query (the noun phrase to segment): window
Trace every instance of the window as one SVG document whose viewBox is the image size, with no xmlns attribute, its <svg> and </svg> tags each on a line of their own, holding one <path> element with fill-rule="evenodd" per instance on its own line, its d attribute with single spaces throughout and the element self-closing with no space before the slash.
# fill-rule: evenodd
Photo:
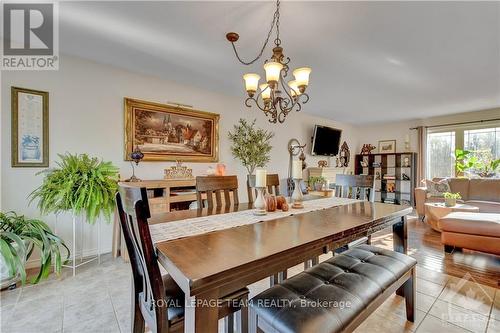
<svg viewBox="0 0 500 333">
<path fill-rule="evenodd" d="M 455 176 L 455 161 L 454 157 L 455 149 L 462 149 L 475 152 L 479 159 L 487 160 L 496 159 L 500 159 L 500 125 L 497 121 L 496 125 L 484 128 L 484 125 L 452 126 L 429 129 L 427 136 L 426 171 L 426 177 L 430 179 L 436 177 L 451 177 Z"/>
<path fill-rule="evenodd" d="M 500 127 L 495 128 L 488 128 L 482 129 L 468 130 L 464 131 L 464 149 L 467 150 L 485 153 L 496 159 L 500 158 Z"/>
<path fill-rule="evenodd" d="M 431 179 L 435 177 L 447 177 L 455 175 L 454 159 L 455 145 L 455 131 L 449 132 L 429 133 L 427 137 L 427 178 Z"/>
</svg>

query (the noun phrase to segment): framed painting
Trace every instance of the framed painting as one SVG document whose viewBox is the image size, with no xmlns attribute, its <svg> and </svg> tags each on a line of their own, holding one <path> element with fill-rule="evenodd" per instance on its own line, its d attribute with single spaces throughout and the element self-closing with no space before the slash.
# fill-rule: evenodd
<svg viewBox="0 0 500 333">
<path fill-rule="evenodd" d="M 169 161 L 218 162 L 218 144 L 219 114 L 206 112 L 178 106 L 173 106 L 127 98 L 125 98 L 125 160 L 131 160 L 130 155 L 137 147 L 144 155 L 143 161 Z"/>
<path fill-rule="evenodd" d="M 12 152 L 11 163 L 12 167 L 49 167 L 49 118 L 48 114 L 49 104 L 49 93 L 47 92 L 16 87 L 11 87 L 11 110 L 12 114 L 11 123 L 12 127 L 11 134 L 11 154 Z"/>
<path fill-rule="evenodd" d="M 396 151 L 396 140 L 381 140 L 383 141 L 379 141 L 379 153 L 395 153 Z"/>
</svg>

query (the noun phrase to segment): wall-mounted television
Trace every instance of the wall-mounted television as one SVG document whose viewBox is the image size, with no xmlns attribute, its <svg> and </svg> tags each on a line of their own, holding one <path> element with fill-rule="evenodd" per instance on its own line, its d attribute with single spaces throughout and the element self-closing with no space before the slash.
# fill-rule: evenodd
<svg viewBox="0 0 500 333">
<path fill-rule="evenodd" d="M 313 134 L 312 143 L 311 154 L 319 156 L 334 156 L 338 155 L 342 130 L 325 126 L 315 125 Z"/>
</svg>

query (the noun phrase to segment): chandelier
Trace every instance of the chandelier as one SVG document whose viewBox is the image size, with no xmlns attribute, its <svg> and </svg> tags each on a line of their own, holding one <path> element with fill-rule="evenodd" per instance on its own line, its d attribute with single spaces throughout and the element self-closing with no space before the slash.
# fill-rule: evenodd
<svg viewBox="0 0 500 333">
<path fill-rule="evenodd" d="M 276 27 L 276 36 L 274 43 L 273 53 L 270 59 L 265 60 L 264 64 L 265 78 L 266 83 L 259 84 L 260 76 L 255 73 L 250 73 L 243 75 L 246 90 L 248 97 L 245 101 L 245 106 L 250 107 L 254 104 L 269 118 L 269 122 L 274 123 L 278 122 L 283 123 L 287 115 L 293 110 L 300 111 L 303 104 L 308 103 L 309 97 L 305 92 L 309 82 L 310 68 L 304 67 L 293 70 L 293 75 L 295 79 L 285 82 L 289 69 L 290 58 L 284 56 L 281 44 L 279 25 L 280 25 L 280 0 L 276 1 L 276 10 L 272 21 L 271 26 L 260 52 L 255 59 L 247 62 L 241 59 L 236 49 L 235 42 L 239 39 L 239 35 L 234 32 L 227 33 L 226 38 L 231 43 L 237 59 L 244 65 L 250 65 L 260 59 L 268 43 L 274 29 Z"/>
</svg>

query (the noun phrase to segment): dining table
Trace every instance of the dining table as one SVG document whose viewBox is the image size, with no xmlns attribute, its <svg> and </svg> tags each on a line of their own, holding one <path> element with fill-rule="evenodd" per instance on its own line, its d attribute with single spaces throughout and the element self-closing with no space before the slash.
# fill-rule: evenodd
<svg viewBox="0 0 500 333">
<path fill-rule="evenodd" d="M 218 332 L 219 309 L 215 301 L 240 289 L 315 257 L 346 245 L 353 241 L 370 235 L 385 228 L 392 228 L 393 238 L 393 249 L 398 252 L 407 253 L 407 215 L 413 211 L 411 206 L 388 204 L 364 201 L 358 201 L 350 203 L 304 213 L 282 216 L 260 222 L 164 241 L 160 241 L 155 244 L 158 260 L 185 293 L 184 332 Z M 240 204 L 235 206 L 206 209 L 179 211 L 154 215 L 149 221 L 151 225 L 166 223 L 213 215 L 217 216 L 252 209 L 251 204 Z"/>
</svg>

